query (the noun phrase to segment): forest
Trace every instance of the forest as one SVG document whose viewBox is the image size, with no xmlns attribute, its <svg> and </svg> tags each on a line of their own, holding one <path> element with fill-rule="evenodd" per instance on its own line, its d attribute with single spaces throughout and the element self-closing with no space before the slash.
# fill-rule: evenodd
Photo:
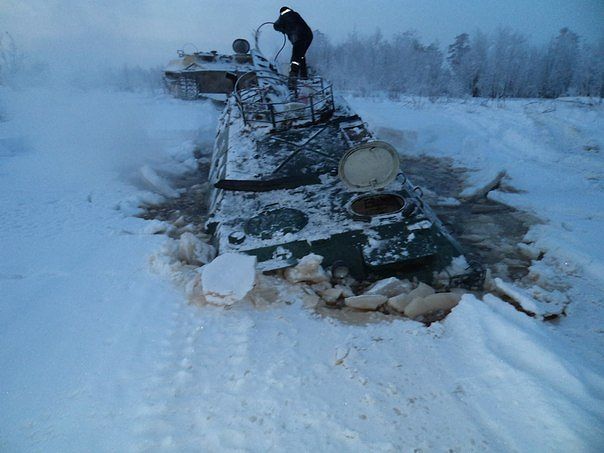
<svg viewBox="0 0 604 453">
<path fill-rule="evenodd" d="M 326 34 L 316 30 L 307 60 L 318 72 L 334 82 L 337 87 L 365 94 L 375 91 L 386 92 L 391 95 L 408 94 L 435 97 L 536 98 L 555 98 L 563 96 L 579 96 L 604 97 L 604 37 L 597 44 L 585 43 L 577 33 L 564 27 L 547 45 L 535 46 L 522 34 L 503 27 L 490 35 L 477 30 L 473 35 L 466 33 L 459 34 L 444 50 L 438 43 L 423 44 L 417 32 L 403 32 L 388 39 L 378 30 L 368 37 L 353 32 L 342 42 L 334 44 Z"/>
<path fill-rule="evenodd" d="M 531 98 L 556 98 L 566 96 L 604 97 L 604 37 L 596 43 L 589 43 L 568 28 L 564 28 L 546 44 L 535 45 L 524 35 L 506 27 L 491 33 L 485 33 L 479 30 L 472 34 L 464 33 L 457 36 L 452 43 L 444 47 L 437 43 L 424 44 L 418 32 L 408 31 L 385 37 L 379 29 L 369 36 L 352 31 L 344 41 L 335 43 L 323 32 L 316 29 L 307 59 L 315 72 L 332 81 L 339 90 L 347 90 L 363 96 L 373 92 L 386 93 L 390 96 L 413 95 L 432 97 Z M 102 85 L 118 91 L 147 91 L 160 89 L 162 69 L 158 66 L 145 68 L 137 65 L 124 65 L 120 67 L 98 67 L 94 72 L 78 71 L 69 83 L 84 88 Z M 21 51 L 9 34 L 0 35 L 0 85 L 19 80 L 40 82 L 48 76 L 49 69 L 45 63 L 32 61 Z M 289 52 L 284 51 L 280 60 L 289 59 Z"/>
</svg>

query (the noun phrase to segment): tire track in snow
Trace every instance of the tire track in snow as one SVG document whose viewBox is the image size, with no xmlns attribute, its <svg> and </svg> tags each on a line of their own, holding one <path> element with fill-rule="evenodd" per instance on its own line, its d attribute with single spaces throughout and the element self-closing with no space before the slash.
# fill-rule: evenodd
<svg viewBox="0 0 604 453">
<path fill-rule="evenodd" d="M 133 451 L 148 451 L 162 446 L 162 442 L 170 438 L 171 428 L 167 421 L 168 410 L 167 403 L 173 394 L 172 369 L 176 358 L 173 344 L 178 335 L 178 330 L 180 302 L 172 302 L 170 313 L 169 327 L 159 339 L 161 347 L 156 360 L 154 374 L 148 377 L 143 385 L 147 401 L 136 411 L 137 417 L 133 429 L 135 438 L 138 444 Z"/>
<path fill-rule="evenodd" d="M 237 417 L 233 416 L 244 403 L 244 388 L 247 380 L 249 356 L 248 352 L 249 332 L 254 325 L 249 316 L 241 312 L 211 307 L 200 308 L 185 305 L 181 303 L 174 304 L 169 330 L 164 336 L 162 354 L 156 366 L 156 374 L 147 381 L 149 401 L 139 409 L 140 419 L 136 430 L 139 440 L 137 451 L 162 450 L 168 451 L 229 450 L 239 450 L 246 447 L 246 438 L 238 428 Z"/>
</svg>

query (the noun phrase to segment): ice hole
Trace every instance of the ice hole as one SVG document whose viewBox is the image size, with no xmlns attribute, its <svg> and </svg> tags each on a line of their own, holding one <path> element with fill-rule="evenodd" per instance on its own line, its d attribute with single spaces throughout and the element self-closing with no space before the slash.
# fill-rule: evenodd
<svg viewBox="0 0 604 453">
<path fill-rule="evenodd" d="M 362 216 L 375 216 L 395 213 L 401 211 L 405 205 L 405 199 L 399 195 L 393 194 L 379 194 L 375 195 L 366 195 L 359 197 L 352 202 L 350 207 L 353 213 Z"/>
</svg>

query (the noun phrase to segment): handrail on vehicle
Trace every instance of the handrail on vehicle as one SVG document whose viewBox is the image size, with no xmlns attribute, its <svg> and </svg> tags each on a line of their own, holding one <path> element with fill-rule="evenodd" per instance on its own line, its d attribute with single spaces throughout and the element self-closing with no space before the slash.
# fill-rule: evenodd
<svg viewBox="0 0 604 453">
<path fill-rule="evenodd" d="M 289 101 L 273 101 L 267 100 L 267 96 L 271 90 L 275 93 L 289 91 L 287 87 L 289 78 L 265 71 L 257 70 L 247 72 L 238 78 L 234 87 L 234 96 L 241 112 L 244 123 L 269 123 L 275 128 L 280 124 L 297 120 L 310 120 L 314 123 L 325 114 L 333 112 L 335 108 L 332 85 L 326 85 L 321 77 L 313 77 L 309 79 L 297 79 L 293 99 Z M 298 84 L 305 88 L 310 89 L 311 93 L 307 96 L 308 104 L 300 107 L 281 110 L 282 107 L 289 106 L 299 98 Z M 241 81 L 253 74 L 257 77 L 257 85 L 239 88 Z"/>
</svg>

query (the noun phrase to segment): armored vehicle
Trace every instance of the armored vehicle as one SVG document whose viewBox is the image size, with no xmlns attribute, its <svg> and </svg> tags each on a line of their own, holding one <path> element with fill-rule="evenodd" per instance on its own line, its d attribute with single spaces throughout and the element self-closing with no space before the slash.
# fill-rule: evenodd
<svg viewBox="0 0 604 453">
<path fill-rule="evenodd" d="M 240 76 L 251 71 L 259 70 L 271 72 L 276 72 L 274 66 L 256 49 L 251 50 L 249 42 L 244 39 L 236 39 L 232 45 L 234 54 L 230 55 L 220 54 L 215 51 L 186 53 L 182 50 L 177 51 L 179 58 L 170 62 L 164 72 L 164 82 L 169 92 L 178 98 L 190 100 L 206 97 L 224 100 L 232 91 L 235 83 Z M 249 84 L 254 83 L 253 78 L 248 77 L 245 82 Z"/>
<path fill-rule="evenodd" d="M 393 274 L 428 282 L 445 276 L 453 286 L 477 286 L 482 274 L 480 266 L 466 262 L 460 247 L 422 198 L 422 191 L 408 180 L 400 167 L 397 151 L 387 143 L 376 140 L 360 117 L 341 99 L 334 97 L 332 86 L 319 77 L 298 81 L 294 90 L 288 89 L 288 78 L 265 71 L 255 71 L 240 78 L 222 113 L 210 170 L 211 194 L 209 219 L 206 225 L 219 253 L 244 253 L 256 256 L 259 268 L 268 271 L 290 267 L 307 254 L 314 253 L 324 257 L 323 265 L 342 275 L 349 273 L 359 280 Z M 244 84 L 247 77 L 254 77 L 254 85 Z"/>
</svg>

